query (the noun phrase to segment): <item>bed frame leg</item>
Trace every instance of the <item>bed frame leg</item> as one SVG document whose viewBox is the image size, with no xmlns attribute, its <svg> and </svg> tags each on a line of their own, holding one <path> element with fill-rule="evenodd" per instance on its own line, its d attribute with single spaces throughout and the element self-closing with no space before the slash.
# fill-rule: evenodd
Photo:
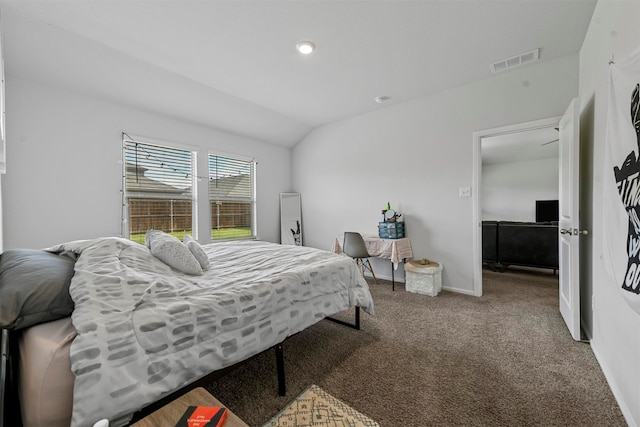
<svg viewBox="0 0 640 427">
<path fill-rule="evenodd" d="M 278 387 L 279 396 L 286 396 L 286 384 L 284 364 L 284 353 L 283 344 L 280 343 L 274 346 L 276 358 L 276 363 Z M 359 330 L 361 329 L 360 310 L 360 306 L 355 306 L 355 319 L 353 324 L 351 323 L 329 317 L 325 319 Z"/>
<path fill-rule="evenodd" d="M 346 326 L 359 330 L 361 329 L 360 320 L 360 307 L 356 305 L 355 310 L 355 319 L 354 323 L 345 322 L 345 321 L 338 319 L 330 317 L 327 317 L 324 319 Z"/>
<path fill-rule="evenodd" d="M 286 396 L 286 384 L 284 366 L 284 354 L 283 347 L 282 343 L 275 346 L 276 357 L 276 361 L 278 384 L 278 390 L 280 396 Z"/>
</svg>

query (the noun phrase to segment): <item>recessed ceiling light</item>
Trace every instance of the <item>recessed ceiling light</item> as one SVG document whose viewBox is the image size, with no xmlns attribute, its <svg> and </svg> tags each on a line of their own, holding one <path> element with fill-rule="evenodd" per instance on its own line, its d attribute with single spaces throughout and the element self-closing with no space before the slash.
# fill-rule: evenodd
<svg viewBox="0 0 640 427">
<path fill-rule="evenodd" d="M 383 103 L 389 100 L 391 98 L 388 96 L 379 96 L 375 98 L 374 99 L 376 103 Z"/>
<path fill-rule="evenodd" d="M 315 49 L 315 44 L 309 41 L 304 41 L 297 43 L 296 48 L 298 52 L 302 54 L 307 55 L 311 54 Z"/>
</svg>

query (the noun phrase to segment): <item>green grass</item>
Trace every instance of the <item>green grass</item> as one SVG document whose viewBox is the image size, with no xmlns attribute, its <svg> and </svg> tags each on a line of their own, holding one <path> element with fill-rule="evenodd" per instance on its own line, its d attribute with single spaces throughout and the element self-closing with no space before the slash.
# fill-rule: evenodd
<svg viewBox="0 0 640 427">
<path fill-rule="evenodd" d="M 251 237 L 251 227 L 244 227 L 242 228 L 234 228 L 212 229 L 211 232 L 211 240 Z M 181 231 L 176 231 L 168 233 L 183 241 L 185 235 L 192 235 L 191 230 L 183 230 Z M 130 240 L 143 244 L 145 243 L 145 236 L 144 232 L 139 234 L 134 234 L 130 235 Z"/>
<path fill-rule="evenodd" d="M 250 227 L 245 227 L 241 228 L 234 228 L 212 229 L 211 232 L 211 236 L 212 240 L 221 239 L 227 239 L 245 237 L 251 237 L 252 233 Z"/>
</svg>

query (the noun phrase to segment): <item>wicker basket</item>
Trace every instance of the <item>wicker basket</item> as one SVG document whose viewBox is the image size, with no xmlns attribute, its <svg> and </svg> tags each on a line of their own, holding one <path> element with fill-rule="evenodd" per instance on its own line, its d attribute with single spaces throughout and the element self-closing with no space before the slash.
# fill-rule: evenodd
<svg viewBox="0 0 640 427">
<path fill-rule="evenodd" d="M 417 293 L 436 297 L 442 288 L 441 272 L 443 268 L 442 264 L 424 259 L 422 260 L 414 260 L 405 264 L 405 288 L 407 292 Z"/>
</svg>

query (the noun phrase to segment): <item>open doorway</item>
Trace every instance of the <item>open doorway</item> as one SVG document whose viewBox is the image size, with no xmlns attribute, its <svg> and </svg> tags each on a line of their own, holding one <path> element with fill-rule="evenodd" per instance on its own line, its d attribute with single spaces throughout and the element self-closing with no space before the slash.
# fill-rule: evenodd
<svg viewBox="0 0 640 427">
<path fill-rule="evenodd" d="M 541 189 L 536 190 L 541 194 L 522 194 L 522 187 L 512 186 L 513 192 L 507 197 L 496 195 L 483 191 L 483 159 L 486 168 L 493 168 L 496 172 L 496 180 L 501 176 L 498 170 L 508 170 L 509 167 L 503 168 L 488 166 L 502 163 L 513 163 L 512 168 L 524 167 L 530 161 L 552 155 L 555 149 L 557 157 L 557 135 L 556 129 L 561 117 L 554 117 L 545 119 L 475 132 L 473 136 L 473 160 L 474 164 L 473 187 L 473 210 L 474 230 L 473 234 L 474 248 L 474 295 L 482 296 L 482 221 L 492 216 L 501 215 L 503 220 L 521 221 L 530 219 L 535 221 L 535 203 L 536 197 L 543 197 Z M 512 171 L 500 173 L 515 173 Z M 508 203 L 502 202 L 508 199 Z"/>
</svg>

